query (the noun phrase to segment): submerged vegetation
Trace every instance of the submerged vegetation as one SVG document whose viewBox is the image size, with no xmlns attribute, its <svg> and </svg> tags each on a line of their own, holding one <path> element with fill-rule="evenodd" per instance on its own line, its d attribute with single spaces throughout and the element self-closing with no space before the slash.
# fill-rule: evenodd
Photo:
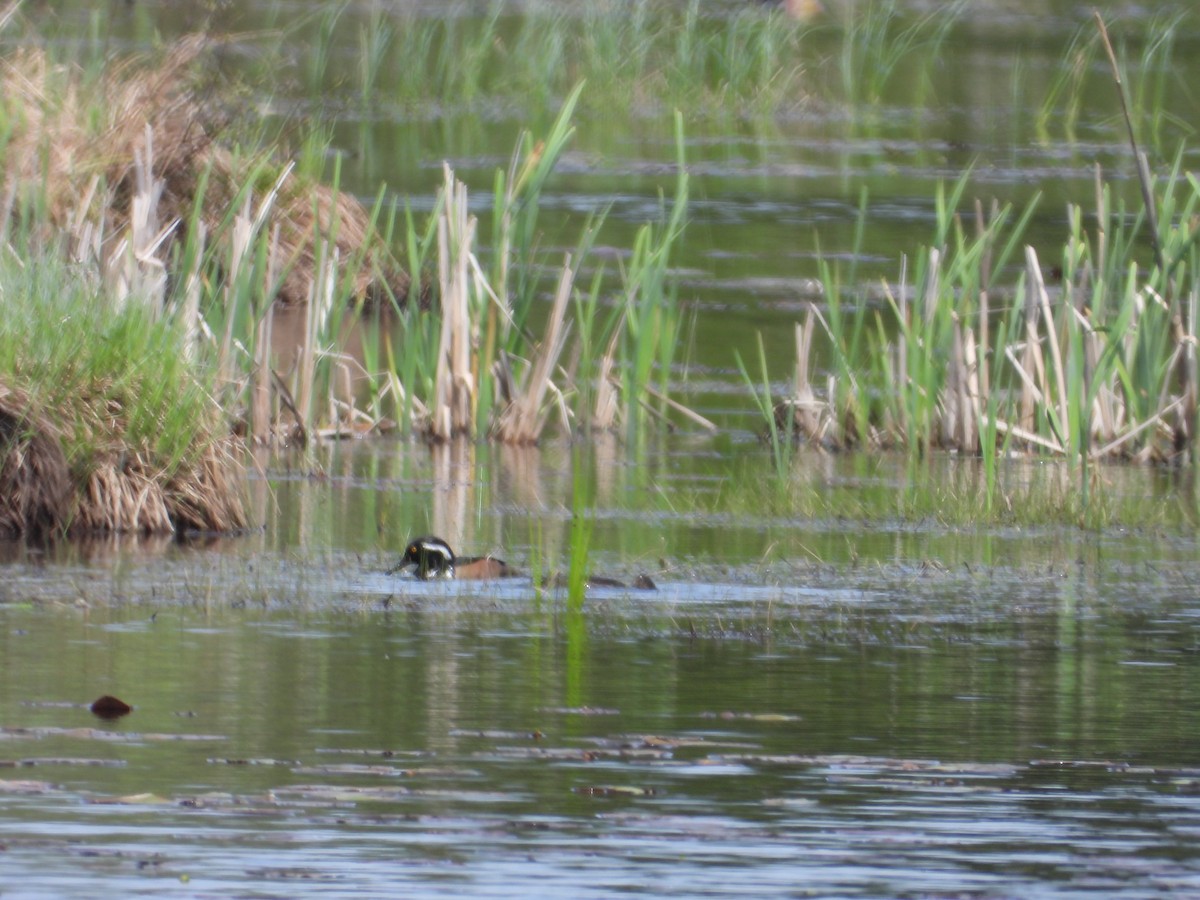
<svg viewBox="0 0 1200 900">
<path fill-rule="evenodd" d="M 319 124 L 307 129 L 295 154 L 234 111 L 221 52 L 243 38 L 188 37 L 151 56 L 70 65 L 37 46 L 7 51 L 0 119 L 5 164 L 3 233 L 12 259 L 0 268 L 4 335 L 14 349 L 0 358 L 0 421 L 6 452 L 0 484 L 13 486 L 0 526 L 8 531 L 231 529 L 245 525 L 232 494 L 199 509 L 190 477 L 216 485 L 229 434 L 282 445 L 393 431 L 437 441 L 484 438 L 523 446 L 553 435 L 616 434 L 635 447 L 664 422 L 717 430 L 679 397 L 686 318 L 672 267 L 687 221 L 690 192 L 684 121 L 766 120 L 808 103 L 877 110 L 898 81 L 932 97 L 933 64 L 960 7 L 910 20 L 890 2 L 870 3 L 864 16 L 802 23 L 756 8 L 714 21 L 694 2 L 664 8 L 638 1 L 622 16 L 601 5 L 516 16 L 498 3 L 486 17 L 404 20 L 374 7 L 365 21 L 339 11 L 320 18 L 302 81 L 315 96 L 334 83 L 362 112 L 382 104 L 409 111 L 442 96 L 464 105 L 520 95 L 534 119 L 558 109 L 542 140 L 523 132 L 508 166 L 496 170 L 484 214 L 448 163 L 433 207 L 423 219 L 380 187 L 371 204 L 343 192 L 341 164 Z M 948 450 L 984 459 L 986 511 L 1012 499 L 997 487 L 997 459 L 1020 451 L 1088 462 L 1101 459 L 1174 460 L 1193 453 L 1196 419 L 1195 308 L 1200 289 L 1194 225 L 1200 189 L 1180 155 L 1170 179 L 1144 182 L 1143 208 L 1131 213 L 1098 166 L 1092 212 L 1073 204 L 1061 247 L 1027 246 L 1026 230 L 1038 206 L 970 205 L 970 172 L 938 194 L 930 246 L 900 261 L 899 278 L 868 290 L 833 264 L 821 263 L 821 292 L 797 323 L 794 395 L 777 404 L 765 347 L 739 365 L 767 429 L 776 480 L 789 476 L 797 436 L 820 448 Z M 580 120 L 604 114 L 663 117 L 675 106 L 672 187 L 626 247 L 596 252 L 607 210 L 595 207 L 571 235 L 545 241 L 538 206 Z M 1099 40 L 1076 39 L 1039 113 L 1040 134 L 1072 129 Z M 1157 145 L 1164 139 L 1163 78 L 1122 97 Z M 340 72 L 332 36 L 342 27 L 360 28 L 354 71 Z M 1146 43 L 1145 65 L 1161 73 L 1175 45 L 1169 36 Z M 48 499 L 73 492 L 95 504 Z M 45 471 L 45 497 L 28 492 Z M 34 464 L 32 449 L 60 447 Z"/>
</svg>

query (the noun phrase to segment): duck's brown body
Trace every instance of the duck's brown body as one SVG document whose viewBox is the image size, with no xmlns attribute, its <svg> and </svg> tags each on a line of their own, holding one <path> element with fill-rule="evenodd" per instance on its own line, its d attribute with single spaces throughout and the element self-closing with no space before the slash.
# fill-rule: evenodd
<svg viewBox="0 0 1200 900">
<path fill-rule="evenodd" d="M 456 559 L 453 578 L 460 580 L 481 580 L 519 576 L 520 573 L 502 560 L 489 556 L 476 558 Z"/>
<path fill-rule="evenodd" d="M 632 582 L 628 584 L 620 580 L 603 576 L 590 575 L 586 580 L 585 586 L 589 588 L 595 587 L 625 589 L 630 588 L 640 590 L 657 590 L 657 585 L 647 574 L 639 574 Z M 570 586 L 567 576 L 560 573 L 556 573 L 545 580 L 544 584 L 549 587 L 564 588 Z"/>
</svg>

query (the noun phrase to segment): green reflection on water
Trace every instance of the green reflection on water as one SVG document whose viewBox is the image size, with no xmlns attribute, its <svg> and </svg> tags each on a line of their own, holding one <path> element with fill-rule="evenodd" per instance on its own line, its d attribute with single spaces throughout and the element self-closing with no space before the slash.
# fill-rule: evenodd
<svg viewBox="0 0 1200 900">
<path fill-rule="evenodd" d="M 398 555 L 410 536 L 437 533 L 464 555 L 494 552 L 526 571 L 535 563 L 544 573 L 568 571 L 572 545 L 574 471 L 580 466 L 595 484 L 588 549 L 592 571 L 620 577 L 636 572 L 678 574 L 728 569 L 762 578 L 777 577 L 790 566 L 924 560 L 946 565 L 1055 564 L 1105 546 L 1118 557 L 1136 559 L 1162 535 L 1185 539 L 1195 531 L 1197 495 L 1193 474 L 1116 466 L 1098 468 L 1089 506 L 1081 504 L 1077 468 L 1035 460 L 1004 460 L 998 466 L 999 499 L 991 520 L 983 518 L 984 471 L 979 461 L 938 455 L 916 463 L 901 456 L 797 452 L 792 470 L 782 481 L 773 472 L 766 450 L 753 444 L 719 450 L 709 440 L 686 437 L 662 441 L 644 456 L 631 458 L 618 446 L 600 441 L 582 453 L 552 442 L 539 449 L 460 444 L 438 448 L 391 442 L 326 446 L 307 460 L 274 460 L 268 480 L 252 480 L 256 521 L 267 525 L 263 535 L 246 539 L 246 546 L 278 552 L 337 550 Z"/>
<path fill-rule="evenodd" d="M 536 759 L 510 760 L 500 748 L 510 744 L 579 750 L 626 735 L 703 736 L 744 742 L 738 754 L 840 754 L 1023 764 L 1035 758 L 1108 759 L 1152 765 L 1190 764 L 1200 709 L 1188 699 L 1196 674 L 1194 623 L 1162 628 L 1137 615 L 1106 622 L 1068 613 L 1012 620 L 986 629 L 960 628 L 951 640 L 926 640 L 918 630 L 909 644 L 809 646 L 669 637 L 626 639 L 589 631 L 585 617 L 554 635 L 530 617 L 439 612 L 339 614 L 161 611 L 152 619 L 134 610 L 33 611 L 4 608 L 1 707 L 8 759 L 65 756 L 125 760 L 124 769 L 56 768 L 45 774 L 72 786 L 109 795 L 149 792 L 171 797 L 212 790 L 244 790 L 298 783 L 288 766 L 243 768 L 212 764 L 209 759 L 271 759 L 317 766 L 327 751 L 392 751 L 407 765 L 468 764 L 490 770 L 499 790 L 518 782 L 555 807 L 566 799 L 536 784 L 551 766 Z M 102 693 L 113 693 L 135 706 L 135 713 L 110 725 L 94 719 L 83 706 Z M 18 735 L 12 729 L 89 729 L 129 738 L 114 742 L 71 730 Z M 637 772 L 637 778 L 682 789 L 669 770 Z M 681 755 L 717 758 L 730 748 L 699 744 Z M 559 771 L 560 787 L 596 778 L 587 772 Z M 515 737 L 538 731 L 542 742 Z"/>
<path fill-rule="evenodd" d="M 422 893 L 452 864 L 458 876 L 494 888 L 497 869 L 531 859 L 558 880 L 546 891 L 577 897 L 600 865 L 607 876 L 652 864 L 629 846 L 657 847 L 673 862 L 655 881 L 688 892 L 732 857 L 769 880 L 768 858 L 807 859 L 806 880 L 826 892 L 845 878 L 898 891 L 931 866 L 959 877 L 982 872 L 1035 889 L 1075 875 L 1029 862 L 1061 845 L 1061 820 L 1087 808 L 1071 830 L 1071 846 L 1086 860 L 1103 853 L 1116 832 L 1175 862 L 1170 877 L 1186 877 L 1196 855 L 1172 836 L 1192 827 L 1188 797 L 1200 711 L 1192 696 L 1196 676 L 1195 539 L 1184 535 L 1088 534 L 1072 529 L 866 534 L 858 524 L 773 520 L 769 534 L 736 517 L 689 514 L 679 528 L 639 522 L 639 505 L 600 507 L 595 559 L 621 569 L 645 561 L 611 533 L 662 534 L 673 569 L 653 594 L 591 593 L 579 607 L 524 580 L 502 587 L 427 584 L 382 575 L 409 529 L 459 521 L 473 551 L 512 536 L 569 529 L 570 472 L 520 468 L 540 485 L 540 507 L 515 501 L 530 484 L 511 478 L 430 480 L 419 450 L 398 461 L 372 447 L 369 462 L 344 449 L 328 460 L 322 476 L 273 479 L 280 525 L 260 536 L 206 547 L 63 547 L 45 557 L 13 550 L 0 586 L 0 761 L 24 765 L 0 772 L 0 871 L 41 872 L 44 853 L 83 885 L 115 848 L 146 855 L 216 891 L 262 884 L 262 860 L 364 886 L 402 856 Z M 133 704 L 133 714 L 110 724 L 93 719 L 85 705 L 105 692 Z M 62 846 L 32 833 L 73 833 L 89 853 L 63 861 Z M 931 838 L 943 830 L 987 835 L 988 849 Z M 471 477 L 504 468 L 496 459 L 460 468 Z M 879 471 L 847 465 L 844 471 L 876 482 Z M 143 878 L 131 861 L 113 877 Z M 796 548 L 827 554 L 818 565 Z"/>
</svg>

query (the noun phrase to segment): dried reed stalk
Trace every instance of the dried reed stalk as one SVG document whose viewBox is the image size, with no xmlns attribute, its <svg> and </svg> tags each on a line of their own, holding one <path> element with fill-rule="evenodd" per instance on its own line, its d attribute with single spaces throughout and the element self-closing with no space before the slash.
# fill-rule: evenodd
<svg viewBox="0 0 1200 900">
<path fill-rule="evenodd" d="M 1024 312 L 1025 336 L 1020 364 L 1016 361 L 1011 352 L 1012 348 L 1006 348 L 1006 354 L 1014 365 L 1021 379 L 1022 385 L 1017 426 L 1025 432 L 1033 432 L 1036 405 L 1045 395 L 1045 370 L 1037 329 L 1041 309 L 1034 280 L 1040 277 L 1040 272 L 1027 274 Z"/>
<path fill-rule="evenodd" d="M 1068 410 L 1067 383 L 1065 377 L 1061 350 L 1055 329 L 1053 316 L 1039 261 L 1035 249 L 1027 244 L 1025 249 L 1030 288 L 1040 308 L 1046 331 L 1047 344 L 1057 386 L 1058 410 L 1058 420 L 1065 429 L 1068 422 Z M 1044 392 L 1048 398 L 1053 393 L 1043 380 Z M 1063 435 L 1055 433 L 1058 440 L 1066 444 Z M 1053 429 L 1053 420 L 1049 420 Z"/>
<path fill-rule="evenodd" d="M 614 428 L 619 410 L 619 394 L 620 384 L 616 374 L 616 357 L 621 329 L 625 319 L 625 312 L 622 317 L 598 363 L 595 399 L 593 407 L 592 429 L 601 432 L 610 432 Z"/>
<path fill-rule="evenodd" d="M 314 423 L 314 391 L 317 354 L 325 351 L 320 342 L 326 332 L 336 293 L 338 262 L 336 245 L 324 244 L 319 255 L 318 277 L 311 285 L 312 293 L 304 310 L 304 334 L 299 352 L 295 393 L 301 428 L 310 433 Z"/>
<path fill-rule="evenodd" d="M 175 532 L 180 533 L 189 531 L 226 533 L 245 529 L 248 525 L 241 489 L 243 467 L 235 453 L 236 445 L 231 441 L 214 441 L 206 446 L 196 462 L 180 470 L 166 484 L 166 505 Z"/>
<path fill-rule="evenodd" d="M 493 436 L 506 443 L 531 444 L 538 440 L 545 424 L 546 412 L 544 405 L 546 394 L 552 388 L 551 375 L 557 365 L 570 329 L 564 322 L 565 312 L 574 286 L 574 274 L 569 253 L 565 258 L 543 338 L 538 346 L 533 363 L 528 369 L 525 383 L 502 411 L 492 431 Z"/>
<path fill-rule="evenodd" d="M 437 223 L 439 290 L 442 318 L 430 434 L 435 439 L 442 441 L 472 432 L 475 406 L 475 382 L 471 366 L 471 338 L 474 327 L 471 314 L 469 269 L 471 253 L 477 221 L 469 215 L 467 187 L 457 180 L 448 165 L 444 164 L 444 206 Z"/>
<path fill-rule="evenodd" d="M 793 415 L 795 426 L 807 439 L 819 439 L 824 430 L 822 413 L 825 407 L 817 399 L 811 385 L 809 373 L 812 365 L 811 352 L 812 342 L 816 324 L 813 306 L 809 304 L 803 324 L 797 323 L 795 327 L 797 362 L 794 378 L 793 397 Z"/>
</svg>

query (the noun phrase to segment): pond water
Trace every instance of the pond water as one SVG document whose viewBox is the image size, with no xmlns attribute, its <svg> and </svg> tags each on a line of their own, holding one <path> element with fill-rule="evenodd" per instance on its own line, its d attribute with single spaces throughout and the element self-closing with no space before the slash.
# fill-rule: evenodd
<svg viewBox="0 0 1200 900">
<path fill-rule="evenodd" d="M 258 534 L 208 542 L 118 542 L 36 549 L 0 546 L 0 893 L 13 897 L 176 896 L 505 896 L 1200 897 L 1200 607 L 1196 488 L 1170 473 L 1102 469 L 1109 495 L 1173 509 L 1154 531 L 972 526 L 961 511 L 910 513 L 912 470 L 899 460 L 813 455 L 797 461 L 795 503 L 772 500 L 731 349 L 751 357 L 755 332 L 764 331 L 776 378 L 789 375 L 792 325 L 821 253 L 849 264 L 862 190 L 870 203 L 857 278 L 896 277 L 900 258 L 932 235 L 934 186 L 974 164 L 973 194 L 1021 203 L 1044 191 L 1034 239 L 1060 243 L 1066 200 L 1090 204 L 1095 161 L 1128 188 L 1131 171 L 1107 81 L 1094 80 L 1074 141 L 1038 137 L 1037 100 L 1091 9 L 1072 3 L 969 3 L 946 45 L 936 100 L 913 98 L 900 78 L 868 115 L 814 103 L 734 129 L 701 120 L 687 125 L 692 220 L 677 263 L 697 334 L 687 368 L 697 406 L 726 426 L 720 438 L 677 434 L 641 453 L 597 443 L 584 460 L 595 490 L 590 566 L 624 580 L 646 571 L 658 591 L 592 590 L 581 607 L 529 577 L 488 584 L 427 584 L 384 574 L 412 534 L 439 533 L 465 553 L 497 552 L 526 572 L 566 569 L 572 517 L 573 448 L 436 450 L 399 443 L 324 447 L 306 459 L 269 460 L 248 482 Z M 502 106 L 366 116 L 340 94 L 369 5 L 347 5 L 320 112 L 345 152 L 348 185 L 370 198 L 382 179 L 418 210 L 428 207 L 449 158 L 486 215 L 492 177 L 529 121 Z M 587 117 L 545 199 L 546 232 L 570 246 L 585 212 L 612 203 L 605 243 L 622 248 L 670 187 L 671 118 L 648 111 L 628 123 Z M 142 2 L 114 5 L 102 40 L 136 47 L 198 27 L 200 6 Z M 1186 18 L 1178 29 L 1161 163 L 1194 113 L 1196 23 Z M 298 61 L 322 4 L 273 2 L 226 9 L 227 28 L 248 34 L 288 16 Z M 926 460 L 919 491 L 971 498 L 981 476 L 973 462 Z M 1079 474 L 1016 461 L 1005 471 L 1009 490 L 1059 491 Z M 64 2 L 51 13 L 62 41 L 90 42 L 94 5 Z M 487 4 L 390 4 L 404 15 L 481 17 Z M 133 704 L 130 716 L 102 722 L 86 706 L 105 693 Z M 271 96 L 270 109 L 313 111 L 299 86 Z M 1120 9 L 1129 20 L 1192 10 L 1165 2 Z M 834 37 L 823 35 L 805 65 L 837 67 Z M 702 8 L 719 22 L 738 7 L 715 0 Z"/>
<path fill-rule="evenodd" d="M 499 582 L 426 582 L 386 573 L 409 535 L 439 528 L 466 551 L 501 550 L 520 569 L 563 563 L 570 485 L 557 466 L 533 469 L 543 504 L 529 502 L 530 484 L 507 476 L 501 462 L 449 465 L 421 450 L 363 446 L 324 451 L 318 478 L 301 471 L 251 483 L 273 511 L 262 534 L 207 543 L 117 542 L 35 549 L 5 546 L 0 599 L 0 886 L 12 897 L 177 894 L 181 896 L 605 896 L 1200 897 L 1200 702 L 1200 602 L 1195 534 L 1184 531 L 1086 533 L 1072 529 L 970 529 L 886 519 L 873 525 L 614 505 L 598 506 L 591 565 L 613 575 L 652 570 L 659 590 L 592 589 L 581 606 L 525 577 Z M 899 490 L 895 471 L 865 480 L 845 458 L 826 471 L 849 494 Z M 126 718 L 102 721 L 87 706 L 106 693 L 134 706 Z"/>
</svg>

